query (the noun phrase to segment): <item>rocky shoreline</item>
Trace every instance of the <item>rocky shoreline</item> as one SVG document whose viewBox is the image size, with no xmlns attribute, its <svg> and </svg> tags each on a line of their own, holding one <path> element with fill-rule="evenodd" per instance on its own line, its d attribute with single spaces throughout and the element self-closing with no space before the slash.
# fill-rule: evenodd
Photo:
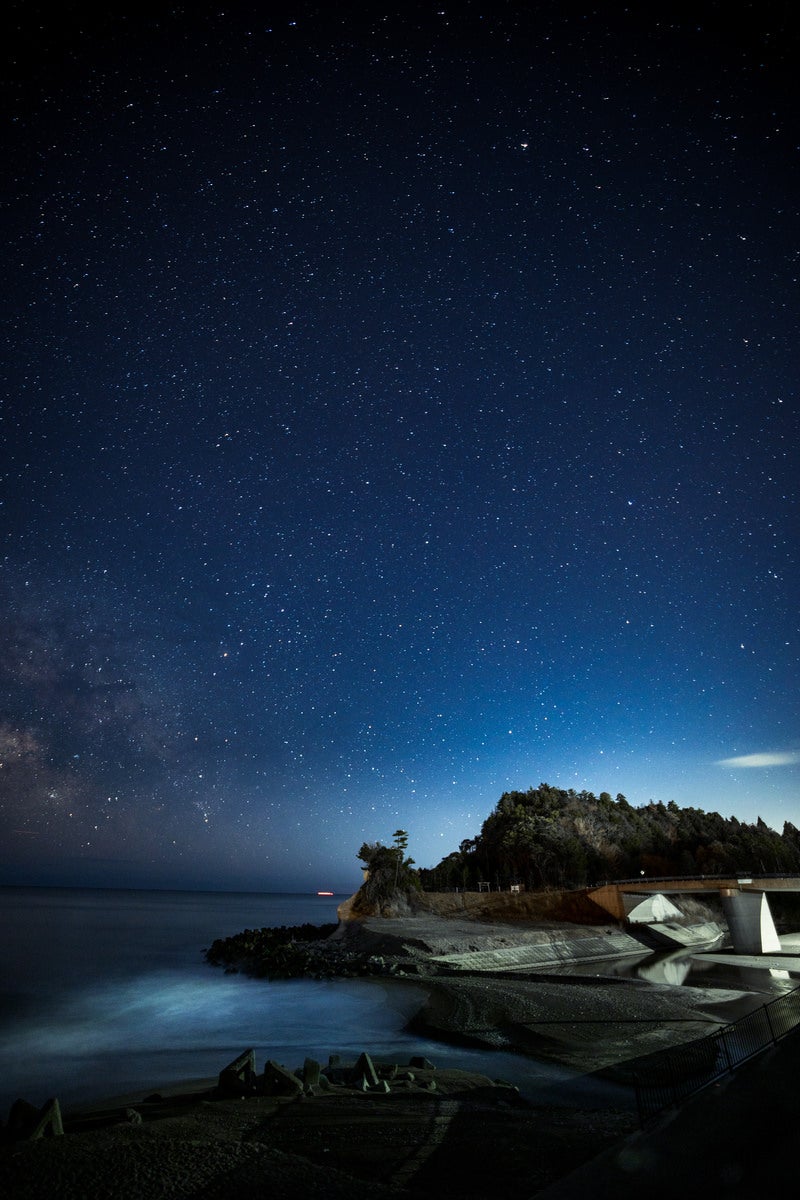
<svg viewBox="0 0 800 1200">
<path fill-rule="evenodd" d="M 312 926 L 281 930 L 249 931 L 214 943 L 205 954 L 210 964 L 265 978 L 382 978 L 413 984 L 427 992 L 427 999 L 410 1021 L 410 1029 L 429 1038 L 559 1062 L 581 1071 L 615 1070 L 624 1075 L 623 1063 L 680 1042 L 695 1040 L 763 1004 L 763 996 L 747 992 L 706 988 L 680 988 L 600 973 L 584 955 L 587 943 L 606 945 L 609 958 L 619 949 L 619 930 L 551 921 L 480 922 L 471 917 L 441 917 L 428 912 L 395 917 L 363 917 L 321 930 Z M 449 960 L 480 958 L 480 951 L 541 948 L 546 970 L 453 970 Z M 585 973 L 564 975 L 556 969 L 566 961 L 581 964 Z M 645 956 L 650 951 L 629 938 L 633 950 Z"/>
</svg>

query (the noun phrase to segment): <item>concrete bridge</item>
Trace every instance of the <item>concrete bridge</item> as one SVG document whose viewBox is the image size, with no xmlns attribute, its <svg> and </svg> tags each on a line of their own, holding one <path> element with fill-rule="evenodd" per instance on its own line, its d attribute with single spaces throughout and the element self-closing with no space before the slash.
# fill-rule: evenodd
<svg viewBox="0 0 800 1200">
<path fill-rule="evenodd" d="M 618 920 L 625 920 L 630 909 L 649 894 L 658 893 L 666 896 L 681 894 L 700 894 L 711 891 L 719 893 L 736 953 L 755 954 L 780 952 L 781 944 L 777 934 L 766 894 L 771 891 L 800 892 L 800 877 L 762 875 L 733 877 L 709 876 L 669 878 L 645 878 L 612 882 L 588 891 L 589 897 Z"/>
</svg>

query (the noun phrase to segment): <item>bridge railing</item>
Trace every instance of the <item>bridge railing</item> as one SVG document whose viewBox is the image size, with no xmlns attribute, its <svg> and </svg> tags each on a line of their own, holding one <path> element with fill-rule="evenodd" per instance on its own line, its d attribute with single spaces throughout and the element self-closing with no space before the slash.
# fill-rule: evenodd
<svg viewBox="0 0 800 1200">
<path fill-rule="evenodd" d="M 780 872 L 759 871 L 745 871 L 725 872 L 708 874 L 699 872 L 681 875 L 675 874 L 663 876 L 658 876 L 646 874 L 628 878 L 603 880 L 587 885 L 589 890 L 601 887 L 621 885 L 641 885 L 661 883 L 678 883 L 688 881 L 713 881 L 722 880 L 743 883 L 747 883 L 755 879 L 763 880 L 796 878 L 796 873 L 784 871 Z"/>
<path fill-rule="evenodd" d="M 699 1040 L 668 1048 L 649 1057 L 641 1062 L 635 1074 L 635 1085 L 640 1124 L 644 1127 L 655 1119 L 661 1112 L 714 1082 L 778 1041 L 800 1025 L 800 986 L 710 1035 Z"/>
</svg>

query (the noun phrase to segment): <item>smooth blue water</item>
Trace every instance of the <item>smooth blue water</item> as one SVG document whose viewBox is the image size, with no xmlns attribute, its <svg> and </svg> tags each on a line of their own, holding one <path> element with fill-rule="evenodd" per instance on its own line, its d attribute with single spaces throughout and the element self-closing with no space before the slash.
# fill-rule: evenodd
<svg viewBox="0 0 800 1200">
<path fill-rule="evenodd" d="M 411 1054 L 424 1054 L 439 1066 L 461 1066 L 514 1082 L 528 1095 L 545 1097 L 567 1085 L 576 1072 L 510 1055 L 449 1047 L 405 1033 L 404 1026 L 426 997 L 423 987 L 384 985 L 377 981 L 263 981 L 224 973 L 205 964 L 201 952 L 214 939 L 248 928 L 336 921 L 337 899 L 317 896 L 23 888 L 0 888 L 0 1116 L 19 1095 L 38 1105 L 54 1094 L 67 1106 L 182 1080 L 213 1077 L 242 1050 L 253 1045 L 260 1063 L 272 1057 L 293 1070 L 308 1055 L 326 1060 L 330 1052 L 352 1057 L 366 1049 L 378 1058 L 404 1062 Z M 596 1093 L 599 1104 L 611 1086 L 598 1083 L 581 1087 L 584 1101 Z"/>
</svg>

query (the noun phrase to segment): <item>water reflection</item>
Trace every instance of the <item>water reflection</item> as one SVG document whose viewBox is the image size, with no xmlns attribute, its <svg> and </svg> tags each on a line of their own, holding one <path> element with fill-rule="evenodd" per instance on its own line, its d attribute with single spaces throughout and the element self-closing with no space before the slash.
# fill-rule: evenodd
<svg viewBox="0 0 800 1200">
<path fill-rule="evenodd" d="M 639 979 L 658 985 L 712 988 L 779 995 L 800 986 L 800 970 L 795 969 L 796 958 L 785 968 L 776 966 L 776 955 L 769 955 L 763 966 L 755 965 L 751 957 L 740 964 L 734 961 L 733 951 L 725 955 L 726 961 L 717 960 L 713 955 L 720 949 L 715 944 L 713 949 L 693 947 L 648 952 L 620 959 L 599 961 L 591 964 L 577 964 L 559 969 L 559 975 L 594 976 Z M 800 953 L 800 934 L 782 935 L 782 951 L 796 956 Z"/>
<path fill-rule="evenodd" d="M 640 965 L 637 972 L 639 977 L 655 983 L 679 986 L 684 984 L 691 971 L 692 960 L 685 950 L 680 950 L 661 956 L 654 956 L 653 960 Z"/>
</svg>

